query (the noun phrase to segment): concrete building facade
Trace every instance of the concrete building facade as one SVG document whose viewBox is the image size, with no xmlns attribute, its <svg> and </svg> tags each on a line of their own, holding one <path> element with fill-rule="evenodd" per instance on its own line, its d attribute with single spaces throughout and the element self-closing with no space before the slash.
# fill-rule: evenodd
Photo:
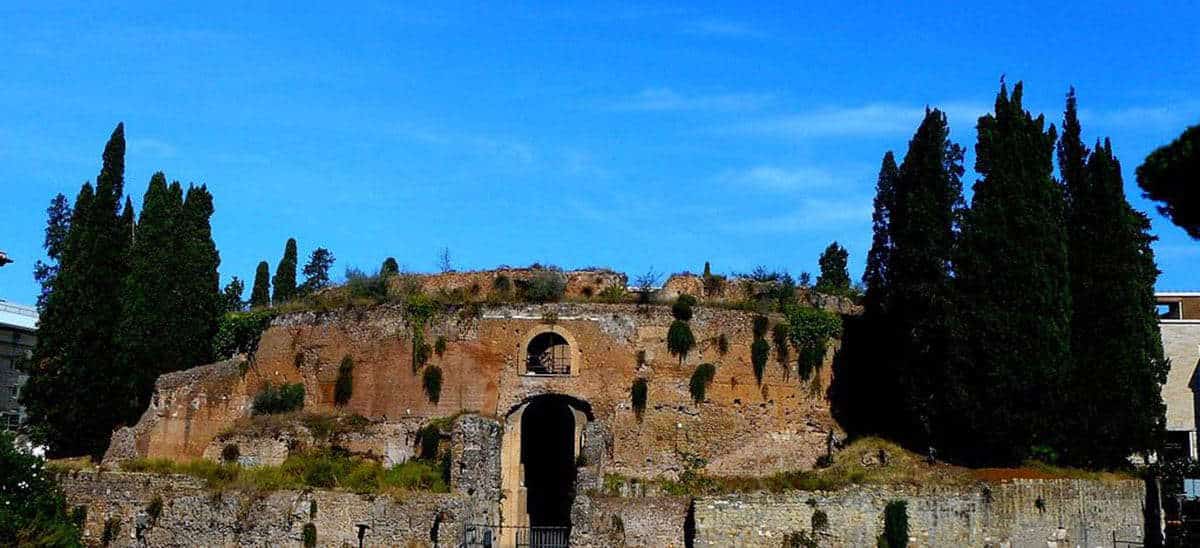
<svg viewBox="0 0 1200 548">
<path fill-rule="evenodd" d="M 35 308 L 0 301 L 0 429 L 14 429 L 25 421 L 24 408 L 19 404 L 18 397 L 28 377 L 19 367 L 23 361 L 31 358 L 36 342 L 36 328 L 39 317 Z"/>
<path fill-rule="evenodd" d="M 1200 382 L 1197 378 L 1197 369 L 1200 364 L 1200 292 L 1166 292 L 1156 294 L 1159 317 L 1159 325 L 1165 356 L 1171 361 L 1167 380 L 1162 389 L 1162 395 L 1167 408 L 1166 413 L 1167 438 L 1162 457 L 1169 459 L 1174 458 L 1200 459 L 1200 445 L 1197 438 L 1197 413 L 1200 408 Z"/>
</svg>

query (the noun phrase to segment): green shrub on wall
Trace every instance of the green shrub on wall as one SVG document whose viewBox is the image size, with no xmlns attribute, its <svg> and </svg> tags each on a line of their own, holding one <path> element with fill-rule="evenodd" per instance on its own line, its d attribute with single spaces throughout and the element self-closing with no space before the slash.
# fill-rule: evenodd
<svg viewBox="0 0 1200 548">
<path fill-rule="evenodd" d="M 317 544 L 317 532 L 315 524 L 310 522 L 304 525 L 302 534 L 303 538 L 303 545 L 307 548 L 314 548 Z"/>
<path fill-rule="evenodd" d="M 803 380 L 809 379 L 813 372 L 819 368 L 823 362 L 830 339 L 841 335 L 842 325 L 840 317 L 835 314 L 821 309 L 805 307 L 791 307 L 786 311 L 790 327 L 789 338 L 798 351 L 798 368 L 800 376 Z"/>
<path fill-rule="evenodd" d="M 422 381 L 425 392 L 432 403 L 436 404 L 439 402 L 443 381 L 443 377 L 442 370 L 436 366 L 429 366 L 424 371 L 422 377 Z"/>
<path fill-rule="evenodd" d="M 778 363 L 785 366 L 789 363 L 790 345 L 789 337 L 790 333 L 790 325 L 786 323 L 782 322 L 776 324 L 772 329 L 772 340 L 775 350 Z"/>
<path fill-rule="evenodd" d="M 556 302 L 562 298 L 566 288 L 566 277 L 559 269 L 547 269 L 538 272 L 524 284 L 524 297 L 528 302 L 539 303 Z"/>
<path fill-rule="evenodd" d="M 439 335 L 435 341 L 433 349 L 435 354 L 440 358 L 443 356 L 447 349 L 448 342 L 445 336 Z"/>
<path fill-rule="evenodd" d="M 764 337 L 768 330 L 769 324 L 769 319 L 765 316 L 761 315 L 757 315 L 753 318 L 752 331 L 753 337 L 757 339 Z"/>
<path fill-rule="evenodd" d="M 893 500 L 887 503 L 884 514 L 885 523 L 884 532 L 878 539 L 878 548 L 904 548 L 908 546 L 909 531 L 908 526 L 907 505 L 905 501 Z"/>
<path fill-rule="evenodd" d="M 289 412 L 304 408 L 305 390 L 303 383 L 285 384 L 276 386 L 268 382 L 256 396 L 253 403 L 253 410 L 255 414 L 275 414 Z"/>
<path fill-rule="evenodd" d="M 670 326 L 667 337 L 667 346 L 670 353 L 679 357 L 681 366 L 686 357 L 695 344 L 695 339 L 688 323 L 681 320 L 675 320 Z"/>
<path fill-rule="evenodd" d="M 766 364 L 769 358 L 769 344 L 763 339 L 759 338 L 754 340 L 751 346 L 751 357 L 753 370 L 757 383 L 761 386 Z"/>
<path fill-rule="evenodd" d="M 213 340 L 213 346 L 214 356 L 218 359 L 230 359 L 233 355 L 243 353 L 247 354 L 252 353 L 256 349 L 262 333 L 269 325 L 276 313 L 271 310 L 257 310 L 249 312 L 233 312 L 225 314 L 218 323 L 218 329 Z"/>
<path fill-rule="evenodd" d="M 334 389 L 334 402 L 337 407 L 345 406 L 351 399 L 353 392 L 353 372 L 354 364 L 352 358 L 347 355 L 343 359 L 339 367 Z"/>
<path fill-rule="evenodd" d="M 640 420 L 644 413 L 646 407 L 648 395 L 648 381 L 644 378 L 637 378 L 633 383 L 631 387 L 631 403 L 636 415 Z"/>
<path fill-rule="evenodd" d="M 695 403 L 699 404 L 705 400 L 707 387 L 710 385 L 715 376 L 716 368 L 711 364 L 705 363 L 698 366 L 691 377 L 689 385 L 689 391 Z"/>
<path fill-rule="evenodd" d="M 697 302 L 696 298 L 688 294 L 681 294 L 672 306 L 671 313 L 676 320 L 687 322 L 693 317 L 693 308 Z"/>
</svg>

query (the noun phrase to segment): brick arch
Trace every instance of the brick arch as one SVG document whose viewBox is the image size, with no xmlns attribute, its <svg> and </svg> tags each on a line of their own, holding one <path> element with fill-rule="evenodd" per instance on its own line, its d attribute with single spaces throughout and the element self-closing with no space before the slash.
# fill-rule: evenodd
<svg viewBox="0 0 1200 548">
<path fill-rule="evenodd" d="M 577 376 L 584 367 L 581 348 L 576 339 L 570 331 L 557 324 L 540 325 L 530 331 L 523 339 L 519 347 L 519 353 L 518 370 L 520 375 L 528 375 L 527 368 L 530 346 L 540 335 L 553 334 L 560 336 L 565 340 L 568 347 L 568 352 L 570 367 L 570 373 L 563 376 Z"/>
</svg>

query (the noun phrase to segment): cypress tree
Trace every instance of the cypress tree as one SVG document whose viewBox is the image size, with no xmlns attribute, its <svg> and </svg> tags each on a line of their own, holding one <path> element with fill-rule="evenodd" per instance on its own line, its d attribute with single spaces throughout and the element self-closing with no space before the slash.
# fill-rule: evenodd
<svg viewBox="0 0 1200 548">
<path fill-rule="evenodd" d="M 197 186 L 189 185 L 176 229 L 181 249 L 184 253 L 178 285 L 183 301 L 183 319 L 185 324 L 178 360 L 167 366 L 176 370 L 212 362 L 212 340 L 216 333 L 219 319 L 222 313 L 222 298 L 219 291 L 219 272 L 220 257 L 212 238 L 210 220 L 214 210 L 211 194 L 204 185 Z"/>
<path fill-rule="evenodd" d="M 37 302 L 38 310 L 43 310 L 59 269 L 66 238 L 69 231 L 72 212 L 70 201 L 60 192 L 52 200 L 50 205 L 47 209 L 47 223 L 43 245 L 50 262 L 36 261 L 34 274 L 35 280 L 39 282 L 41 289 Z"/>
<path fill-rule="evenodd" d="M 180 244 L 176 227 L 183 208 L 181 190 L 178 184 L 168 186 L 164 174 L 160 172 L 153 174 L 143 199 L 142 211 L 137 224 L 137 238 L 131 250 L 131 271 L 126 280 L 122 299 L 124 307 L 121 328 L 121 362 L 135 377 L 121 420 L 128 423 L 135 421 L 151 395 L 154 381 L 160 373 L 177 368 L 168 365 L 178 360 L 179 341 L 189 336 L 184 330 L 185 298 L 178 285 L 186 252 Z"/>
<path fill-rule="evenodd" d="M 393 275 L 399 273 L 399 267 L 397 261 L 392 257 L 388 257 L 382 264 L 380 270 L 380 275 L 385 276 Z"/>
<path fill-rule="evenodd" d="M 116 333 L 120 324 L 122 284 L 128 269 L 126 252 L 130 238 L 119 214 L 124 183 L 124 161 L 125 143 L 123 125 L 118 124 L 104 150 L 101 170 L 94 187 L 86 183 L 77 197 L 67 235 L 64 240 L 58 271 L 45 302 L 39 324 L 39 338 L 28 385 L 22 396 L 36 439 L 49 444 L 51 456 L 89 454 L 97 456 L 103 453 L 112 429 L 128 406 L 132 381 L 130 371 L 117 362 L 118 349 Z"/>
<path fill-rule="evenodd" d="M 1072 369 L 1064 376 L 1069 387 L 1064 398 L 1062 456 L 1069 463 L 1097 467 L 1119 466 L 1132 453 L 1155 449 L 1163 431 L 1165 408 L 1160 395 L 1168 367 L 1164 358 L 1155 314 L 1153 288 L 1158 272 L 1154 262 L 1148 218 L 1131 207 L 1124 195 L 1120 166 L 1107 139 L 1089 154 L 1082 142 L 1073 88 L 1068 95 L 1061 140 L 1058 147 L 1061 175 L 1067 191 L 1071 299 L 1073 306 L 1071 321 Z"/>
<path fill-rule="evenodd" d="M 1044 128 L 1044 117 L 1035 118 L 1022 107 L 1022 84 L 1016 84 L 1010 98 L 1003 83 L 995 103 L 995 112 L 979 118 L 975 170 L 983 176 L 975 183 L 971 209 L 964 215 L 960 251 L 956 256 L 955 272 L 965 337 L 956 370 L 968 374 L 963 384 L 972 391 L 955 414 L 972 430 L 956 432 L 961 455 L 976 462 L 1017 463 L 1029 456 L 1034 448 L 1054 443 L 1055 400 L 1059 395 L 1060 368 L 1069 361 L 1070 305 L 1063 189 L 1052 179 L 1055 127 Z"/>
<path fill-rule="evenodd" d="M 962 207 L 963 148 L 949 140 L 950 130 L 944 112 L 927 109 L 925 117 L 912 138 L 894 183 L 887 229 L 891 247 L 887 254 L 885 302 L 882 306 L 885 336 L 889 342 L 885 360 L 889 374 L 901 391 L 899 405 L 909 422 L 897 425 L 908 438 L 924 447 L 943 444 L 933 434 L 947 432 L 941 418 L 956 417 L 955 410 L 944 408 L 952 403 L 957 380 L 948 367 L 953 310 L 950 265 L 957 235 L 956 226 Z"/>
<path fill-rule="evenodd" d="M 864 303 L 867 309 L 879 312 L 886 298 L 888 277 L 887 270 L 890 259 L 892 244 L 890 230 L 890 213 L 894 206 L 894 191 L 899 172 L 892 151 L 887 151 L 883 157 L 876 185 L 876 195 L 874 199 L 872 219 L 873 231 L 872 245 L 868 254 L 863 280 L 865 288 Z"/>
<path fill-rule="evenodd" d="M 249 304 L 251 308 L 256 308 L 269 307 L 271 303 L 270 297 L 269 278 L 270 280 L 269 267 L 267 261 L 260 261 L 257 267 L 253 283 Z"/>
<path fill-rule="evenodd" d="M 819 259 L 820 272 L 815 287 L 816 291 L 827 294 L 844 295 L 850 291 L 850 276 L 847 269 L 848 252 L 834 240 L 823 252 Z"/>
<path fill-rule="evenodd" d="M 272 280 L 273 290 L 273 303 L 277 305 L 285 303 L 296 296 L 297 284 L 296 280 L 297 258 L 297 247 L 295 238 L 289 238 L 285 246 L 284 254 L 277 266 L 275 274 Z"/>
</svg>

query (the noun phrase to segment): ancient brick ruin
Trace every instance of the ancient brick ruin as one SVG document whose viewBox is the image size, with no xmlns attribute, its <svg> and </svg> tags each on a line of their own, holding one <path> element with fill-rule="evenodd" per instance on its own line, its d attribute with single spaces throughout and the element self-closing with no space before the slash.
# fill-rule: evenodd
<svg viewBox="0 0 1200 548">
<path fill-rule="evenodd" d="M 310 499 L 337 512 L 319 512 L 322 545 L 353 543 L 353 524 L 369 522 L 375 542 L 385 545 L 457 544 L 473 525 L 495 526 L 497 546 L 515 546 L 518 527 L 568 527 L 572 545 L 682 546 L 686 536 L 720 545 L 732 538 L 728 523 L 712 513 L 727 501 L 704 502 L 658 493 L 613 493 L 603 487 L 605 473 L 647 481 L 693 472 L 722 476 L 762 476 L 782 471 L 811 469 L 843 432 L 833 417 L 827 392 L 833 379 L 833 346 L 812 380 L 802 380 L 772 358 L 759 384 L 750 365 L 753 313 L 717 306 L 698 306 L 690 323 L 698 344 L 682 361 L 667 351 L 666 334 L 672 318 L 666 305 L 602 304 L 588 299 L 611 284 L 626 284 L 624 277 L 604 270 L 569 273 L 565 293 L 573 302 L 546 304 L 488 304 L 443 311 L 423 327 L 426 340 L 446 339 L 444 352 L 429 359 L 445 373 L 439 399 L 432 401 L 413 366 L 412 324 L 401 304 L 282 314 L 266 329 L 253 355 L 164 375 L 140 423 L 116 432 L 104 464 L 113 469 L 129 458 L 219 459 L 225 446 L 236 445 L 243 464 L 274 464 L 314 443 L 312 433 L 297 425 L 268 432 L 238 432 L 233 426 L 251 413 L 251 400 L 268 383 L 303 383 L 306 412 L 364 416 L 370 424 L 338 441 L 344 450 L 392 464 L 412 458 L 419 449 L 418 430 L 432 419 L 455 417 L 447 442 L 451 451 L 451 493 L 394 501 L 341 493 L 278 493 L 262 498 L 199 510 L 203 498 L 197 485 L 145 480 L 145 489 L 108 500 L 116 487 L 96 482 L 125 480 L 83 474 L 66 481 L 73 499 L 101 510 L 88 513 L 88 531 L 95 532 L 108 514 L 134 521 L 140 501 L 154 491 L 168 493 L 186 512 L 164 522 L 174 527 L 152 533 L 161 545 L 179 543 L 181 538 L 205 538 L 216 544 L 296 543 L 302 519 L 269 519 L 247 528 L 236 525 L 237 515 L 292 515 Z M 521 271 L 446 274 L 425 278 L 425 290 L 467 291 L 485 300 L 496 276 L 522 277 Z M 728 296 L 706 290 L 698 276 L 676 276 L 659 291 L 664 300 L 687 292 L 719 305 Z M 334 390 L 339 364 L 347 355 L 354 360 L 352 397 L 344 407 L 334 406 Z M 701 363 L 714 363 L 717 372 L 703 402 L 695 403 L 688 387 L 693 370 Z M 631 403 L 631 386 L 638 377 L 648 381 L 647 409 L 639 417 Z M 856 312 L 846 301 L 805 296 L 807 301 L 844 314 Z M 982 520 L 946 538 L 982 539 Z M 779 536 L 736 539 L 738 544 L 779 546 Z M 883 504 L 883 498 L 869 498 L 860 505 Z"/>
</svg>

